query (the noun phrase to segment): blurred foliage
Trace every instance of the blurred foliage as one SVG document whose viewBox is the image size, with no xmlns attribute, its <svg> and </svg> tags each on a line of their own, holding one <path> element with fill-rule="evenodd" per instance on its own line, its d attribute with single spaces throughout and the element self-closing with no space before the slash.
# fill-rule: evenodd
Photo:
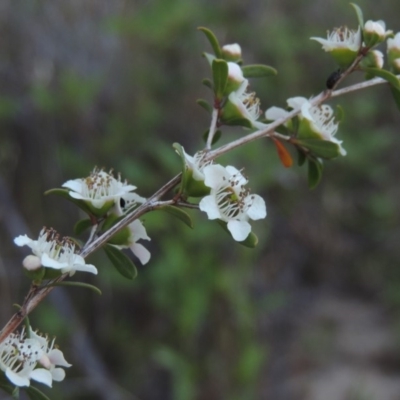
<svg viewBox="0 0 400 400">
<path fill-rule="evenodd" d="M 78 288 L 68 290 L 113 379 L 140 399 L 196 399 L 258 399 L 275 385 L 268 376 L 277 335 L 267 322 L 297 314 L 302 294 L 322 287 L 355 293 L 386 303 L 400 317 L 399 185 L 398 181 L 400 137 L 397 132 L 400 118 L 387 87 L 379 87 L 333 101 L 342 105 L 346 116 L 338 134 L 349 156 L 325 164 L 323 181 L 312 193 L 308 190 L 305 168 L 282 168 L 272 142 L 264 140 L 222 157 L 220 162 L 246 168 L 254 192 L 262 194 L 268 206 L 268 219 L 253 224 L 261 244 L 253 251 L 236 244 L 218 225 L 193 212 L 194 232 L 166 213 L 156 212 L 146 215 L 145 224 L 151 239 L 152 259 L 134 282 L 123 280 L 100 252 L 88 259 L 100 269 L 99 277 L 83 277 L 102 289 L 103 297 Z M 211 49 L 197 26 L 210 26 L 222 44 L 240 42 L 246 63 L 262 62 L 278 69 L 278 76 L 251 82 L 265 109 L 272 105 L 284 106 L 286 98 L 297 95 L 310 96 L 324 89 L 327 77 L 336 69 L 328 56 L 308 37 L 325 35 L 326 30 L 344 24 L 356 27 L 356 18 L 347 1 L 215 1 L 181 0 L 69 2 L 57 1 L 18 2 L 6 0 L 1 7 L 0 78 L 0 172 L 34 236 L 44 224 L 55 227 L 63 234 L 71 234 L 79 212 L 65 200 L 40 194 L 73 178 L 86 176 L 95 165 L 119 171 L 139 188 L 138 192 L 146 197 L 179 171 L 180 161 L 172 148 L 172 142 L 180 142 L 190 154 L 202 145 L 201 134 L 209 126 L 208 115 L 196 103 L 196 98 L 210 96 L 200 81 L 211 73 L 200 52 Z M 68 356 L 68 337 L 74 329 L 45 302 L 32 316 L 32 325 L 57 336 L 68 361 L 78 364 Z M 52 399 L 98 399 L 94 390 L 82 387 L 79 368 L 67 370 L 67 380 L 50 391 Z M 375 0 L 364 0 L 361 5 L 367 18 L 386 20 L 388 27 L 398 32 L 399 3 L 391 0 L 377 8 Z M 14 271 L 19 269 L 21 255 L 13 248 L 12 240 L 0 226 L 2 243 L 1 256 Z M 13 271 L 12 301 L 21 301 L 26 286 Z M 240 129 L 225 129 L 222 143 L 244 134 Z"/>
</svg>

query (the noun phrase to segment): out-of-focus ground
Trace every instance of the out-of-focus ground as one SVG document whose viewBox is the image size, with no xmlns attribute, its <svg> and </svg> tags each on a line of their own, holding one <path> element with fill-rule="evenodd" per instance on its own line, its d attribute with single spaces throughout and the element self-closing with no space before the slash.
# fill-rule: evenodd
<svg viewBox="0 0 400 400">
<path fill-rule="evenodd" d="M 400 398 L 400 385 L 399 374 L 400 362 L 397 337 L 394 331 L 393 323 L 385 308 L 365 299 L 329 293 L 318 293 L 308 302 L 307 309 L 300 310 L 287 322 L 281 336 L 277 335 L 276 339 L 277 353 L 281 352 L 282 357 L 277 356 L 267 374 L 265 390 L 261 398 L 320 400 L 318 399 L 335 400 L 376 399 L 395 400 Z M 289 330 L 287 324 L 291 325 Z"/>
</svg>

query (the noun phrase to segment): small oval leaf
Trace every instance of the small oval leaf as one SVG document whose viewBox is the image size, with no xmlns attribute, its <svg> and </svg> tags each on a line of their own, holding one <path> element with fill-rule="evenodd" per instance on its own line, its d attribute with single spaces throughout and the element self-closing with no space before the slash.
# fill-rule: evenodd
<svg viewBox="0 0 400 400">
<path fill-rule="evenodd" d="M 252 124 L 250 120 L 243 118 L 235 118 L 227 120 L 224 120 L 222 115 L 221 121 L 224 125 L 235 126 L 241 126 L 249 128 L 252 128 Z"/>
<path fill-rule="evenodd" d="M 186 166 L 186 162 L 183 148 L 180 144 L 175 142 L 172 147 L 173 147 L 180 157 L 181 159 L 182 165 L 181 163 L 182 169 L 182 178 L 179 187 L 178 193 L 182 193 L 183 189 L 187 186 L 188 179 L 190 178 L 190 173 L 187 167 Z"/>
<path fill-rule="evenodd" d="M 276 147 L 278 155 L 282 164 L 287 168 L 291 167 L 293 164 L 293 160 L 290 154 L 283 144 L 277 139 L 276 138 L 272 138 L 273 141 Z"/>
<path fill-rule="evenodd" d="M 92 221 L 89 219 L 85 219 L 78 221 L 75 225 L 73 229 L 74 229 L 74 233 L 77 235 L 79 235 L 88 229 L 90 229 L 93 225 Z"/>
<path fill-rule="evenodd" d="M 245 78 L 259 78 L 277 75 L 277 70 L 274 68 L 266 65 L 260 64 L 256 64 L 252 65 L 243 66 L 242 71 Z"/>
<path fill-rule="evenodd" d="M 296 147 L 298 154 L 298 166 L 302 166 L 305 162 L 307 158 L 305 153 L 303 152 L 305 151 L 303 151 L 297 147 Z"/>
<path fill-rule="evenodd" d="M 364 24 L 363 13 L 361 9 L 358 5 L 354 3 L 350 3 L 350 4 L 354 9 L 356 13 L 358 21 L 359 27 L 360 25 L 361 31 L 364 27 Z"/>
<path fill-rule="evenodd" d="M 25 388 L 24 389 L 30 399 L 31 400 L 50 400 L 50 398 L 48 397 L 38 389 L 36 387 L 30 386 Z"/>
<path fill-rule="evenodd" d="M 386 70 L 377 68 L 362 68 L 362 70 L 369 74 L 370 74 L 374 77 L 375 76 L 379 77 L 385 80 L 391 84 L 394 88 L 400 89 L 400 81 L 395 74 L 392 73 Z"/>
<path fill-rule="evenodd" d="M 213 85 L 211 80 L 207 78 L 206 78 L 202 80 L 203 85 L 211 89 L 212 91 L 213 89 Z"/>
<path fill-rule="evenodd" d="M 392 86 L 391 85 L 391 90 L 393 97 L 398 109 L 400 110 L 400 90 Z"/>
<path fill-rule="evenodd" d="M 297 144 L 311 151 L 315 156 L 327 159 L 331 159 L 336 157 L 340 155 L 340 149 L 338 144 L 325 140 L 319 139 L 315 139 L 312 138 L 308 139 L 298 139 L 291 141 L 295 144 Z"/>
<path fill-rule="evenodd" d="M 99 295 L 102 295 L 102 293 L 100 289 L 93 285 L 82 282 L 70 281 L 60 281 L 62 282 L 51 283 L 46 286 L 53 286 L 78 287 L 85 288 L 89 289 L 93 291 Z"/>
<path fill-rule="evenodd" d="M 252 232 L 250 232 L 246 239 L 243 241 L 237 241 L 235 242 L 249 248 L 254 248 L 257 246 L 258 242 L 258 237 Z M 231 234 L 227 227 L 227 223 L 219 219 L 215 221 L 223 228 L 223 230 L 226 232 L 231 236 Z"/>
<path fill-rule="evenodd" d="M 44 193 L 45 195 L 54 194 L 62 197 L 70 201 L 76 205 L 80 208 L 86 213 L 91 215 L 93 214 L 88 206 L 81 200 L 76 199 L 70 196 L 68 191 L 70 190 L 66 189 L 54 188 L 56 189 L 52 189 L 48 190 Z"/>
<path fill-rule="evenodd" d="M 174 206 L 170 206 L 169 205 L 158 209 L 164 211 L 176 217 L 186 224 L 189 227 L 193 229 L 193 222 L 191 218 L 188 213 L 187 213 L 180 208 Z"/>
<path fill-rule="evenodd" d="M 212 47 L 215 54 L 217 58 L 221 58 L 222 54 L 221 48 L 219 44 L 218 40 L 214 34 L 211 30 L 205 27 L 199 27 L 198 30 L 202 31 L 206 36 Z"/>
<path fill-rule="evenodd" d="M 309 158 L 308 161 L 308 184 L 310 189 L 314 189 L 319 183 L 322 177 L 322 173 L 323 167 L 321 162 L 317 159 L 313 159 Z"/>
<path fill-rule="evenodd" d="M 117 248 L 108 244 L 104 244 L 103 248 L 108 258 L 120 274 L 124 277 L 128 279 L 133 280 L 137 275 L 137 271 L 136 267 L 130 258 Z"/>
<path fill-rule="evenodd" d="M 202 99 L 198 99 L 196 102 L 204 109 L 209 113 L 211 114 L 213 110 L 213 108 L 206 100 Z"/>
<path fill-rule="evenodd" d="M 4 390 L 7 393 L 13 396 L 14 386 L 10 385 L 8 380 L 5 376 L 4 372 L 2 371 L 0 371 L 0 389 Z M 12 397 L 18 399 L 18 395 L 17 397 Z M 4 379 L 4 384 L 3 382 Z"/>
<path fill-rule="evenodd" d="M 222 135 L 222 131 L 221 130 L 217 130 L 215 133 L 211 144 L 213 145 L 220 139 Z M 203 134 L 202 137 L 205 143 L 207 142 L 209 130 L 208 128 Z"/>
<path fill-rule="evenodd" d="M 215 96 L 219 101 L 223 98 L 228 79 L 228 65 L 226 61 L 221 59 L 215 59 L 212 63 L 213 80 L 214 92 Z"/>
</svg>

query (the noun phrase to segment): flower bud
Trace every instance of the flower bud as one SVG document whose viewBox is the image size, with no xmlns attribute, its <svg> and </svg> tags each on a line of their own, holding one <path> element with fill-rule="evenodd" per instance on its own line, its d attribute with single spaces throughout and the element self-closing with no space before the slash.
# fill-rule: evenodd
<svg viewBox="0 0 400 400">
<path fill-rule="evenodd" d="M 361 66 L 367 68 L 375 68 L 382 69 L 384 62 L 384 56 L 382 52 L 378 50 L 370 50 L 360 63 Z"/>
<path fill-rule="evenodd" d="M 388 35 L 392 33 L 392 31 L 386 31 L 385 22 L 381 20 L 377 21 L 368 20 L 364 25 L 363 34 L 363 38 L 366 46 L 370 48 L 384 41 Z"/>
<path fill-rule="evenodd" d="M 399 73 L 400 71 L 400 32 L 399 32 L 393 37 L 395 38 L 389 38 L 387 41 L 387 49 L 388 61 L 391 68 L 397 73 Z"/>
<path fill-rule="evenodd" d="M 228 79 L 227 84 L 225 90 L 226 95 L 228 95 L 232 92 L 237 91 L 245 79 L 243 75 L 243 73 L 240 67 L 237 63 L 232 62 L 228 62 Z"/>
<path fill-rule="evenodd" d="M 23 266 L 26 270 L 31 271 L 35 271 L 42 267 L 41 262 L 41 261 L 39 257 L 32 255 L 27 255 L 23 261 Z"/>
<path fill-rule="evenodd" d="M 241 48 L 239 44 L 235 43 L 233 44 L 228 44 L 223 46 L 221 50 L 222 50 L 222 54 L 224 59 L 228 61 L 238 62 L 241 58 Z"/>
</svg>

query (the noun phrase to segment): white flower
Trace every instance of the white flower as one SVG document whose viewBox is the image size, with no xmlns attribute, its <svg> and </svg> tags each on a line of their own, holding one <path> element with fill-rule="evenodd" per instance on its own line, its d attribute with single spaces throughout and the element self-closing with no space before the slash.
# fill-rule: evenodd
<svg viewBox="0 0 400 400">
<path fill-rule="evenodd" d="M 65 360 L 61 351 L 53 348 L 54 340 L 49 346 L 48 339 L 39 335 L 32 331 L 30 333 L 30 338 L 25 337 L 24 330 L 20 333 L 11 333 L 0 346 L 0 369 L 4 371 L 11 383 L 19 387 L 30 386 L 30 380 L 32 379 L 52 387 L 52 380 L 59 381 L 64 380 L 65 374 L 63 369 L 56 366 L 70 367 L 70 365 Z M 41 364 L 46 368 L 36 368 L 37 364 Z"/>
<path fill-rule="evenodd" d="M 183 149 L 185 160 L 186 165 L 189 170 L 192 170 L 193 178 L 194 179 L 198 181 L 204 181 L 204 176 L 203 169 L 208 165 L 210 165 L 214 162 L 210 160 L 205 160 L 205 158 L 207 154 L 208 153 L 204 151 L 200 151 L 194 154 L 194 156 L 191 156 L 184 151 L 186 150 Z"/>
<path fill-rule="evenodd" d="M 323 50 L 329 52 L 338 49 L 348 49 L 357 53 L 361 45 L 361 31 L 359 26 L 358 31 L 351 30 L 346 27 L 342 27 L 334 30 L 330 33 L 327 34 L 327 39 L 316 37 L 312 37 L 309 39 L 318 41 L 322 46 Z"/>
<path fill-rule="evenodd" d="M 136 189 L 136 186 L 127 184 L 127 182 L 122 182 L 119 175 L 117 180 L 113 175 L 102 170 L 94 169 L 92 173 L 87 177 L 82 179 L 69 180 L 61 186 L 70 190 L 69 195 L 74 198 L 91 204 L 95 209 L 101 209 L 105 204 L 109 208 L 123 196 Z"/>
<path fill-rule="evenodd" d="M 251 126 L 258 129 L 262 129 L 266 127 L 266 125 L 258 121 L 257 121 L 261 114 L 260 107 L 260 101 L 256 96 L 255 92 L 248 93 L 247 90 L 248 85 L 248 81 L 246 78 L 240 86 L 238 90 L 230 93 L 228 97 L 228 102 L 223 111 L 223 118 L 230 119 L 236 119 L 240 118 L 242 119 L 246 119 L 250 122 Z"/>
<path fill-rule="evenodd" d="M 306 100 L 301 107 L 300 119 L 303 118 L 307 120 L 310 124 L 311 129 L 313 133 L 317 134 L 321 139 L 335 143 L 339 146 L 339 151 L 341 155 L 346 155 L 346 151 L 341 146 L 342 141 L 339 141 L 335 136 L 338 129 L 338 123 L 335 122 L 333 109 L 328 105 L 313 106 Z M 301 122 L 300 124 L 300 130 L 301 128 Z"/>
<path fill-rule="evenodd" d="M 256 220 L 266 217 L 266 208 L 264 200 L 258 195 L 250 194 L 244 186 L 247 182 L 239 170 L 231 166 L 224 167 L 220 165 L 211 165 L 204 168 L 205 182 L 206 186 L 211 188 L 210 195 L 206 196 L 200 201 L 199 206 L 200 210 L 206 212 L 209 219 L 220 219 L 227 222 L 227 227 L 233 237 L 237 241 L 244 241 L 251 232 L 251 227 L 248 221 L 249 219 Z"/>
<path fill-rule="evenodd" d="M 352 63 L 357 56 L 361 46 L 362 36 L 360 26 L 357 31 L 350 30 L 346 27 L 342 27 L 336 29 L 330 33 L 328 31 L 327 39 L 312 37 L 309 39 L 318 41 L 326 52 L 330 52 L 335 61 L 342 67 L 346 67 Z"/>
<path fill-rule="evenodd" d="M 298 136 L 301 138 L 310 137 L 310 133 L 305 131 L 311 130 L 311 137 L 316 136 L 324 140 L 336 143 L 339 147 L 339 153 L 346 156 L 346 151 L 341 146 L 342 141 L 339 141 L 335 136 L 338 129 L 338 123 L 335 122 L 333 109 L 328 105 L 313 106 L 305 97 L 294 97 L 288 99 L 287 102 L 288 106 L 292 109 L 300 109 L 299 117 L 300 121 Z M 276 107 L 271 107 L 266 112 L 266 119 L 271 120 L 276 120 L 285 117 L 289 114 L 289 111 Z M 303 121 L 307 121 L 307 123 L 303 123 Z"/>
<path fill-rule="evenodd" d="M 86 264 L 84 258 L 75 253 L 75 245 L 70 239 L 66 238 L 61 239 L 55 230 L 43 228 L 39 235 L 38 240 L 33 240 L 25 235 L 21 235 L 14 239 L 14 243 L 19 246 L 24 246 L 26 245 L 32 249 L 32 253 L 37 257 L 36 264 L 40 263 L 44 267 L 60 270 L 61 273 L 68 273 L 72 275 L 77 271 L 91 272 L 92 273 L 97 274 L 97 270 L 95 266 L 88 264 Z M 26 257 L 23 263 L 24 267 L 27 268 L 26 264 L 34 264 L 33 256 L 29 256 L 29 263 Z"/>
<path fill-rule="evenodd" d="M 38 335 L 35 331 L 30 330 L 30 337 L 38 341 L 41 347 L 43 353 L 38 361 L 44 368 L 50 372 L 53 381 L 62 381 L 65 377 L 65 370 L 59 367 L 68 367 L 72 366 L 65 359 L 63 353 L 58 349 L 54 347 L 55 338 L 50 343 L 48 339 L 49 338 Z"/>
</svg>

